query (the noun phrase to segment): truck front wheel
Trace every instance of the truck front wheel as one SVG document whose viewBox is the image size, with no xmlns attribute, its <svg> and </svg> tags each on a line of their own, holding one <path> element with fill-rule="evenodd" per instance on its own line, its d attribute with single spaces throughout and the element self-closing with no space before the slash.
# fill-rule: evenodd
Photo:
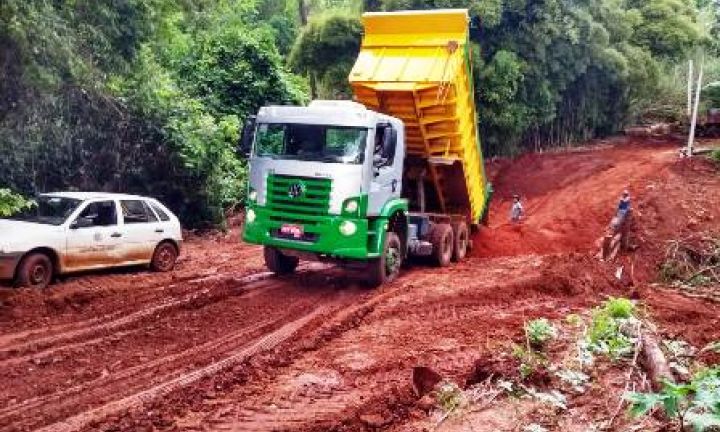
<svg viewBox="0 0 720 432">
<path fill-rule="evenodd" d="M 299 263 L 299 259 L 296 257 L 284 255 L 281 251 L 274 247 L 264 246 L 264 258 L 267 268 L 276 274 L 281 275 L 289 274 L 294 272 Z"/>
<path fill-rule="evenodd" d="M 402 244 L 396 233 L 392 232 L 386 232 L 383 249 L 379 258 L 370 260 L 368 264 L 369 269 L 368 284 L 372 287 L 377 287 L 393 280 L 398 276 L 403 261 Z"/>
<path fill-rule="evenodd" d="M 443 267 L 449 265 L 453 254 L 454 240 L 453 231 L 451 225 L 442 223 L 432 225 L 429 235 L 429 240 L 433 247 L 433 255 L 432 255 L 436 265 Z"/>
</svg>

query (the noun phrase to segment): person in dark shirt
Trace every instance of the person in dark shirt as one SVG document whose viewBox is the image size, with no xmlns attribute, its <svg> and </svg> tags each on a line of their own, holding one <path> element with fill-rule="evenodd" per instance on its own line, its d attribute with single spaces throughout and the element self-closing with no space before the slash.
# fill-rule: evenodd
<svg viewBox="0 0 720 432">
<path fill-rule="evenodd" d="M 617 217 L 622 221 L 627 215 L 631 208 L 631 204 L 629 192 L 625 189 L 623 192 L 617 208 Z"/>
</svg>

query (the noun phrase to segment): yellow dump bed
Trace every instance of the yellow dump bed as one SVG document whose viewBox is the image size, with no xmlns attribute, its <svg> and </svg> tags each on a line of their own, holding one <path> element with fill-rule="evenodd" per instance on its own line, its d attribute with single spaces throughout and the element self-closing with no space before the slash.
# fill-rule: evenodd
<svg viewBox="0 0 720 432">
<path fill-rule="evenodd" d="M 365 13 L 362 18 L 365 30 L 361 50 L 349 77 L 355 99 L 371 109 L 402 119 L 405 123 L 407 151 L 404 194 L 417 204 L 419 195 L 418 178 L 423 186 L 427 206 L 424 211 L 465 215 L 472 222 L 477 222 L 485 212 L 490 193 L 485 178 L 474 102 L 468 39 L 468 12 L 464 9 L 451 10 L 415 11 L 384 13 Z"/>
</svg>

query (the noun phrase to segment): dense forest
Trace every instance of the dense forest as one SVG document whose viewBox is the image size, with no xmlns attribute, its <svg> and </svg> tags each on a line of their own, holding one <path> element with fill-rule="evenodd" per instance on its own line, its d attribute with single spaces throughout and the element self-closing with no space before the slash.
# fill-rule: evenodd
<svg viewBox="0 0 720 432">
<path fill-rule="evenodd" d="M 361 12 L 458 7 L 470 8 L 479 122 L 485 151 L 489 154 L 514 154 L 526 150 L 570 144 L 587 138 L 615 133 L 627 124 L 648 119 L 680 120 L 684 117 L 687 60 L 704 58 L 707 82 L 720 79 L 720 0 L 326 0 L 3 0 L 0 9 L 0 187 L 26 195 L 51 190 L 101 190 L 139 193 L 158 197 L 176 211 L 188 226 L 223 222 L 224 212 L 243 203 L 246 165 L 235 149 L 243 119 L 266 103 L 306 103 L 309 99 L 349 97 L 346 78 L 361 44 Z"/>
</svg>

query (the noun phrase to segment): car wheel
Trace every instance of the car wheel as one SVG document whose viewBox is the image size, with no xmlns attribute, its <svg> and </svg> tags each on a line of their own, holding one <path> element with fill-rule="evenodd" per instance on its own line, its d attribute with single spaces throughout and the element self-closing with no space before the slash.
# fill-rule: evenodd
<svg viewBox="0 0 720 432">
<path fill-rule="evenodd" d="M 367 282 L 370 287 L 377 287 L 385 283 L 390 282 L 396 278 L 399 274 L 403 261 L 402 243 L 396 233 L 391 232 L 386 233 L 382 252 L 380 257 L 369 261 L 368 266 L 369 272 Z"/>
<path fill-rule="evenodd" d="M 21 287 L 27 287 L 43 289 L 47 287 L 52 280 L 54 269 L 51 259 L 45 253 L 34 253 L 24 257 L 18 268 L 16 284 Z"/>
<path fill-rule="evenodd" d="M 174 269 L 178 256 L 178 250 L 171 242 L 161 242 L 156 248 L 151 261 L 151 267 L 154 271 L 161 272 L 167 272 Z"/>
<path fill-rule="evenodd" d="M 429 235 L 429 240 L 433 247 L 433 260 L 437 266 L 442 267 L 449 265 L 451 260 L 453 251 L 454 239 L 452 227 L 448 224 L 440 223 L 432 226 Z"/>
<path fill-rule="evenodd" d="M 276 274 L 280 275 L 289 274 L 294 272 L 299 263 L 299 259 L 296 257 L 284 255 L 281 251 L 276 248 L 265 246 L 264 249 L 264 257 L 267 268 Z"/>
</svg>

